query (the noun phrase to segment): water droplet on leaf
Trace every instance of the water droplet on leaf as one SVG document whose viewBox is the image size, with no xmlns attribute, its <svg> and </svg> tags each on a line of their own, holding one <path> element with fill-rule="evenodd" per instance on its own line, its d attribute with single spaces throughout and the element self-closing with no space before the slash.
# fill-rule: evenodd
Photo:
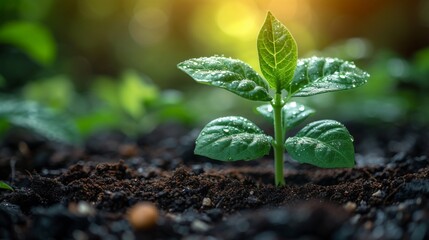
<svg viewBox="0 0 429 240">
<path fill-rule="evenodd" d="M 238 85 L 237 90 L 242 91 L 249 91 L 253 89 L 256 85 L 253 81 L 249 80 L 242 80 Z"/>
</svg>

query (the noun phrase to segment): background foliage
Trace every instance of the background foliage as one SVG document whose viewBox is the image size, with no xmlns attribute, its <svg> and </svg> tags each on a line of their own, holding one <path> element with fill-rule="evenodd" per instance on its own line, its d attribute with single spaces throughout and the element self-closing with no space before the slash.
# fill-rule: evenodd
<svg viewBox="0 0 429 240">
<path fill-rule="evenodd" d="M 256 37 L 267 11 L 272 11 L 289 29 L 297 40 L 300 58 L 314 55 L 336 57 L 355 61 L 359 67 L 369 72 L 371 77 L 367 85 L 352 92 L 312 97 L 305 103 L 318 109 L 318 117 L 323 118 L 324 112 L 332 118 L 359 121 L 370 121 L 386 123 L 415 121 L 422 124 L 427 124 L 429 98 L 427 94 L 429 87 L 429 2 L 424 0 L 408 1 L 383 0 L 367 2 L 356 0 L 203 0 L 60 0 L 1 0 L 0 6 L 0 93 L 11 95 L 18 99 L 36 102 L 51 109 L 56 114 L 69 117 L 83 136 L 98 130 L 109 128 L 119 128 L 131 134 L 150 130 L 160 122 L 176 120 L 191 125 L 201 125 L 210 119 L 226 115 L 232 112 L 260 121 L 252 112 L 245 112 L 253 103 L 235 98 L 232 94 L 197 85 L 176 69 L 176 63 L 190 58 L 217 54 L 240 59 L 257 68 Z"/>
</svg>

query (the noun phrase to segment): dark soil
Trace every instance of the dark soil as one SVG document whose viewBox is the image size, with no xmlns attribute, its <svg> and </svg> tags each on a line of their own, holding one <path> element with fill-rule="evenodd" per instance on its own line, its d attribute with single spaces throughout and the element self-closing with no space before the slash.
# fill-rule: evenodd
<svg viewBox="0 0 429 240">
<path fill-rule="evenodd" d="M 198 132 L 175 125 L 167 125 L 137 139 L 131 139 L 118 132 L 100 133 L 88 139 L 83 147 L 73 147 L 45 141 L 32 135 L 17 133 L 10 134 L 3 139 L 0 150 L 0 179 L 5 180 L 14 187 L 14 191 L 0 190 L 0 239 L 261 239 L 429 239 L 429 133 L 425 127 L 375 127 L 349 124 L 349 128 L 355 139 L 357 166 L 353 169 L 320 169 L 305 165 L 299 165 L 287 158 L 285 171 L 287 186 L 279 188 L 273 186 L 274 179 L 271 155 L 259 161 L 230 163 L 217 162 L 193 155 L 193 142 Z M 127 213 L 131 207 L 141 202 L 152 202 L 160 213 L 155 225 L 142 230 L 134 229 L 128 220 Z"/>
</svg>

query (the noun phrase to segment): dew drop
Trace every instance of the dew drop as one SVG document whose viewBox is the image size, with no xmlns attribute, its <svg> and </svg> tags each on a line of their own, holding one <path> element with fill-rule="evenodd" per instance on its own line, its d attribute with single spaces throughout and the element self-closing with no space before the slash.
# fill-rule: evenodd
<svg viewBox="0 0 429 240">
<path fill-rule="evenodd" d="M 225 129 L 227 128 L 223 129 L 223 132 L 228 133 L 229 131 L 229 129 Z"/>
<path fill-rule="evenodd" d="M 241 91 L 249 91 L 253 89 L 256 85 L 253 81 L 247 80 L 243 80 L 238 84 L 237 89 Z"/>
<path fill-rule="evenodd" d="M 297 109 L 300 111 L 304 111 L 306 109 L 304 108 L 306 107 L 302 106 Z"/>
<path fill-rule="evenodd" d="M 239 81 L 235 81 L 237 80 L 233 81 L 230 83 L 230 87 L 233 88 L 237 88 L 239 84 Z"/>
</svg>

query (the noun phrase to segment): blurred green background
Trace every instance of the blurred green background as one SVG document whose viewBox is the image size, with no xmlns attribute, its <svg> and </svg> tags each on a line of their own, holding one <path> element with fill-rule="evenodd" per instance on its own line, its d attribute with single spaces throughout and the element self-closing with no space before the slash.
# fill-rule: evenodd
<svg viewBox="0 0 429 240">
<path fill-rule="evenodd" d="M 258 103 L 247 101 L 223 90 L 199 85 L 176 68 L 177 63 L 189 58 L 218 54 L 240 59 L 259 69 L 256 46 L 256 38 L 268 10 L 289 28 L 298 43 L 300 58 L 314 55 L 336 57 L 354 61 L 358 66 L 371 74 L 368 84 L 358 89 L 334 94 L 326 94 L 298 100 L 317 109 L 316 119 L 327 117 L 342 120 L 387 123 L 411 123 L 427 124 L 429 111 L 429 7 L 429 0 L 402 1 L 394 0 L 361 1 L 357 0 L 108 0 L 0 0 L 0 78 L 1 104 L 3 98 L 13 98 L 23 102 L 34 101 L 56 113 L 67 117 L 82 137 L 96 131 L 109 128 L 120 129 L 130 135 L 148 131 L 164 121 L 176 121 L 193 126 L 200 126 L 213 118 L 230 114 L 243 115 L 257 122 L 262 120 L 252 112 Z"/>
</svg>

